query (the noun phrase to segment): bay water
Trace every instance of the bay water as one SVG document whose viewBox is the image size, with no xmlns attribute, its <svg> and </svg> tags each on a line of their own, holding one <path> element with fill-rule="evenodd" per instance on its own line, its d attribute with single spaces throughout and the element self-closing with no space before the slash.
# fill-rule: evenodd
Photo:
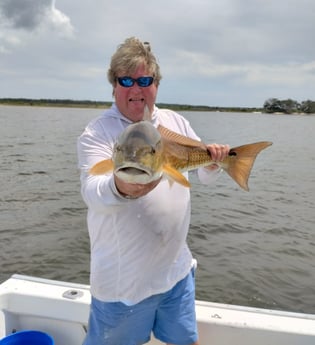
<svg viewBox="0 0 315 345">
<path fill-rule="evenodd" d="M 249 181 L 250 192 L 243 191 L 224 172 L 214 184 L 207 186 L 200 184 L 195 175 L 191 173 L 192 211 L 191 227 L 188 239 L 189 245 L 198 262 L 196 277 L 196 298 L 210 301 L 311 313 L 315 313 L 315 116 L 297 115 L 278 115 L 243 113 L 204 112 L 182 112 L 204 142 L 228 143 L 233 146 L 264 140 L 272 141 L 273 145 L 258 156 Z M 86 224 L 86 208 L 81 198 L 76 152 L 76 140 L 90 120 L 102 113 L 100 109 L 0 106 L 0 148 L 1 170 L 0 209 L 0 282 L 16 273 L 89 284 L 89 242 Z"/>
</svg>

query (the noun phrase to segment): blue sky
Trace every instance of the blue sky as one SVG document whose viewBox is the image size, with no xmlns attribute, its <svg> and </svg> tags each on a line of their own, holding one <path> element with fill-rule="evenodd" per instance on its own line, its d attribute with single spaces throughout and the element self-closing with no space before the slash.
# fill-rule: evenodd
<svg viewBox="0 0 315 345">
<path fill-rule="evenodd" d="M 112 101 L 111 88 L 106 77 L 110 59 L 117 46 L 127 37 L 134 36 L 149 42 L 159 61 L 163 77 L 159 89 L 158 102 L 220 106 L 236 106 L 261 107 L 266 99 L 273 97 L 281 99 L 291 98 L 300 102 L 307 99 L 315 100 L 315 46 L 314 42 L 315 24 L 315 1 L 311 0 L 193 0 L 163 0 L 152 2 L 145 0 L 97 0 L 85 1 L 63 0 L 0 0 L 0 98 L 12 97 L 91 100 Z"/>
</svg>

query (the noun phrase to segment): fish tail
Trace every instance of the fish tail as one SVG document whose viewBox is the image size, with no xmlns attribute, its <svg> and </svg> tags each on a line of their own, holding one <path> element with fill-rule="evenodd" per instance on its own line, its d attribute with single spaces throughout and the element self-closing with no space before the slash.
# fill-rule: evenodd
<svg viewBox="0 0 315 345">
<path fill-rule="evenodd" d="M 257 156 L 262 150 L 273 144 L 270 142 L 256 142 L 258 143 L 249 144 L 230 149 L 229 155 L 227 159 L 227 164 L 224 164 L 222 167 L 232 178 L 240 187 L 247 191 L 249 190 L 248 183 L 249 176 L 254 163 Z"/>
</svg>

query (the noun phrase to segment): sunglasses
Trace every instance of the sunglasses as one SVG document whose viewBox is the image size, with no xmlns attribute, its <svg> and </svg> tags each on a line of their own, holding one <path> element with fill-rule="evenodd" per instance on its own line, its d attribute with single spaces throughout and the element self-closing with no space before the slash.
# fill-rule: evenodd
<svg viewBox="0 0 315 345">
<path fill-rule="evenodd" d="M 139 87 L 146 87 L 150 86 L 153 82 L 154 78 L 150 76 L 143 76 L 136 79 L 126 76 L 122 77 L 117 77 L 118 82 L 122 87 L 126 87 L 126 88 L 134 86 L 135 81 Z"/>
</svg>

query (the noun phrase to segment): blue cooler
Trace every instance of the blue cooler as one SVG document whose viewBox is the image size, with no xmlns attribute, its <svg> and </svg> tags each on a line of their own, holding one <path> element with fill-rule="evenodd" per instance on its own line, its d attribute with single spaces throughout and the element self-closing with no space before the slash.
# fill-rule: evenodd
<svg viewBox="0 0 315 345">
<path fill-rule="evenodd" d="M 25 330 L 27 331 L 22 331 L 14 333 L 0 340 L 0 345 L 54 345 L 54 341 L 51 336 L 45 333 L 39 331 L 29 330 Z"/>
</svg>

